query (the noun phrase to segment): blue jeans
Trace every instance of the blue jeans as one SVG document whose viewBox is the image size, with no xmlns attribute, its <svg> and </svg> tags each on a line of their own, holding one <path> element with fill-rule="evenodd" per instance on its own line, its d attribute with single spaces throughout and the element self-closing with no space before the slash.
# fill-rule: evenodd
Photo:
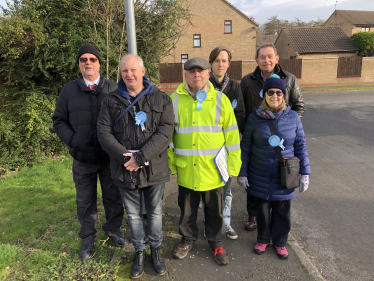
<svg viewBox="0 0 374 281">
<path fill-rule="evenodd" d="M 223 211 L 223 220 L 225 225 L 230 225 L 231 223 L 231 204 L 232 200 L 231 185 L 231 178 L 232 180 L 231 176 L 223 188 L 223 197 L 225 204 Z M 205 223 L 205 215 L 204 208 L 204 204 L 202 201 L 202 206 L 203 220 Z"/>
<path fill-rule="evenodd" d="M 162 230 L 162 205 L 164 193 L 165 183 L 161 184 L 150 186 L 144 188 L 132 189 L 119 188 L 122 196 L 128 218 L 128 222 L 131 234 L 132 242 L 136 252 L 144 250 L 146 247 L 142 208 L 143 210 L 143 202 L 142 197 L 144 194 L 144 202 L 147 215 L 147 229 L 149 240 L 148 242 L 151 248 L 156 248 L 160 247 L 163 239 Z"/>
</svg>

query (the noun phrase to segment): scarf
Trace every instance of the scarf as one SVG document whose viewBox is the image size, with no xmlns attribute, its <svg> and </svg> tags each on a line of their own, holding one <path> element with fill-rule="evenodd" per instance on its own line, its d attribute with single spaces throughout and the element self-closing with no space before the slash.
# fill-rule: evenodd
<svg viewBox="0 0 374 281">
<path fill-rule="evenodd" d="M 195 100 L 196 100 L 196 94 L 193 94 L 190 90 L 188 85 L 185 81 L 185 85 L 183 86 L 183 90 L 190 96 Z M 208 93 L 210 89 L 210 84 L 208 80 L 208 83 L 204 86 L 202 90 L 203 90 Z"/>
<path fill-rule="evenodd" d="M 266 108 L 265 106 L 261 104 L 257 109 L 256 112 L 257 115 L 265 119 L 276 119 L 280 116 L 281 116 L 283 112 L 286 108 L 286 105 L 279 110 L 278 112 L 274 113 Z"/>
<path fill-rule="evenodd" d="M 218 86 L 219 87 L 215 89 L 222 92 L 223 92 L 229 81 L 229 78 L 227 73 L 225 74 L 223 79 L 222 82 L 220 82 L 214 77 L 213 72 L 210 72 L 210 76 L 209 80 L 212 82 L 214 81 Z"/>
</svg>

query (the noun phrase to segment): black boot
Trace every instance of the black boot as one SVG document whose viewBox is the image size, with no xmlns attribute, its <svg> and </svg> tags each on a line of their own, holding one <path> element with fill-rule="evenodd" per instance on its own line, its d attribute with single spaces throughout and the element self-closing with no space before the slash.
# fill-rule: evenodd
<svg viewBox="0 0 374 281">
<path fill-rule="evenodd" d="M 154 271 L 155 271 L 157 275 L 164 275 L 166 272 L 166 266 L 160 254 L 160 247 L 156 248 L 151 248 L 151 255 L 153 263 Z"/>
<path fill-rule="evenodd" d="M 93 250 L 94 246 L 93 242 L 92 244 L 85 243 L 87 244 L 84 244 L 81 250 L 80 255 L 81 260 L 86 260 L 91 258 L 93 254 Z"/>
<path fill-rule="evenodd" d="M 142 276 L 144 272 L 144 266 L 147 260 L 147 256 L 145 250 L 141 251 L 139 251 L 135 253 L 135 255 L 133 259 L 133 264 L 131 268 L 131 278 L 138 278 Z"/>
</svg>

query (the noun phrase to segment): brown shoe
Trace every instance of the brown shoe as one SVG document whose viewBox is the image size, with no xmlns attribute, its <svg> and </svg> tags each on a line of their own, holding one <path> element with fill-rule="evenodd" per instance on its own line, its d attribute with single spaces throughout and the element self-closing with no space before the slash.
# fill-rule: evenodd
<svg viewBox="0 0 374 281">
<path fill-rule="evenodd" d="M 186 245 L 182 243 L 181 243 L 174 249 L 173 258 L 176 259 L 181 259 L 185 258 L 190 250 L 192 249 L 193 245 Z"/>
<path fill-rule="evenodd" d="M 252 231 L 256 229 L 257 227 L 257 222 L 256 217 L 249 217 L 248 220 L 245 225 L 245 230 L 250 231 Z"/>
<path fill-rule="evenodd" d="M 215 262 L 220 265 L 227 265 L 229 263 L 229 259 L 227 254 L 222 247 L 213 249 L 209 247 L 214 256 L 214 258 L 213 256 Z"/>
</svg>

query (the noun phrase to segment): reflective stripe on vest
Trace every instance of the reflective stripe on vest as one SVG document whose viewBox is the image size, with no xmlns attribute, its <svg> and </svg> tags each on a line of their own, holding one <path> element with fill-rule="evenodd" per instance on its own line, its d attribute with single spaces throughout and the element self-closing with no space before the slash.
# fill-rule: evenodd
<svg viewBox="0 0 374 281">
<path fill-rule="evenodd" d="M 177 126 L 178 129 L 179 125 L 179 122 L 178 109 L 179 95 L 175 90 L 174 95 L 173 104 L 174 116 L 175 114 L 174 122 Z"/>
<path fill-rule="evenodd" d="M 236 130 L 238 130 L 238 127 L 236 123 L 234 124 L 229 126 L 225 129 L 222 131 L 225 133 Z"/>
<path fill-rule="evenodd" d="M 175 127 L 175 130 L 177 134 L 199 133 L 218 133 L 222 132 L 222 126 L 194 126 L 190 127 Z"/>
<path fill-rule="evenodd" d="M 222 109 L 222 99 L 223 93 L 221 91 L 217 91 L 216 104 L 217 102 L 216 107 L 216 115 L 215 126 L 219 126 L 218 125 L 220 122 L 221 115 Z"/>
<path fill-rule="evenodd" d="M 240 144 L 235 144 L 231 145 L 226 145 L 227 150 L 230 151 L 240 150 Z"/>
<path fill-rule="evenodd" d="M 221 148 L 207 149 L 182 149 L 176 148 L 174 149 L 174 153 L 178 155 L 189 156 L 207 156 L 216 155 L 219 151 L 222 148 L 220 147 Z"/>
</svg>

